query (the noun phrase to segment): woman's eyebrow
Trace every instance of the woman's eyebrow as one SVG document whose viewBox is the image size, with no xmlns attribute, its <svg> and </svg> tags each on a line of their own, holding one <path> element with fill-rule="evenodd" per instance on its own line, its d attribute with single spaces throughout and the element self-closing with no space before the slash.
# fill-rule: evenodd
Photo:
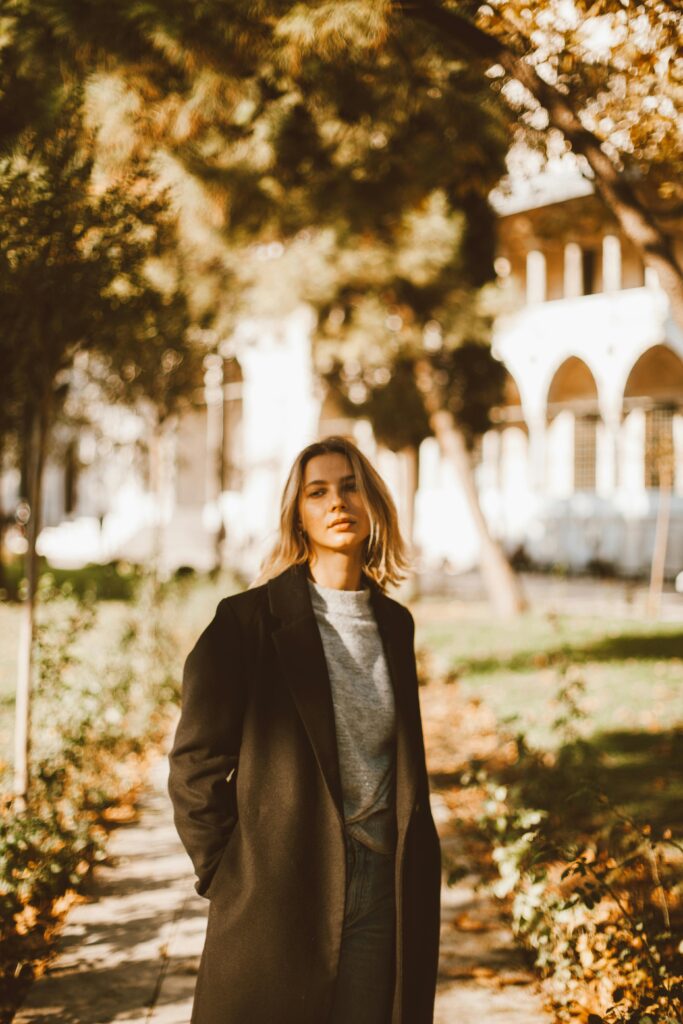
<svg viewBox="0 0 683 1024">
<path fill-rule="evenodd" d="M 305 487 L 322 484 L 326 484 L 330 481 L 320 479 L 311 481 L 305 484 Z M 356 479 L 355 478 L 354 474 L 350 474 L 340 478 L 343 481 Z"/>
</svg>

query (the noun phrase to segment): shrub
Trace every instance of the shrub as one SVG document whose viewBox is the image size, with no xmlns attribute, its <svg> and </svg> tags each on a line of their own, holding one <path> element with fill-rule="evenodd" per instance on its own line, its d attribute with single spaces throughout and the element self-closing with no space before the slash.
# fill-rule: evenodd
<svg viewBox="0 0 683 1024">
<path fill-rule="evenodd" d="M 104 857 L 108 826 L 129 811 L 143 779 L 146 759 L 166 733 L 170 707 L 179 700 L 179 656 L 163 610 L 172 589 L 157 588 L 144 579 L 111 644 L 103 645 L 91 636 L 98 623 L 98 607 L 90 591 L 82 595 L 68 584 L 60 587 L 50 573 L 41 577 L 35 649 L 36 681 L 32 709 L 31 786 L 26 810 L 16 810 L 7 796 L 0 828 L 0 983 L 9 996 L 3 1011 L 10 1013 L 26 983 L 40 967 L 66 898 L 77 891 L 93 865 Z M 11 780 L 0 774 L 0 788 L 8 793 Z"/>
<path fill-rule="evenodd" d="M 47 574 L 51 582 L 59 588 L 66 588 L 70 593 L 83 598 L 90 593 L 95 600 L 119 600 L 128 601 L 133 599 L 144 575 L 143 569 L 139 566 L 120 560 L 104 563 L 89 563 L 82 567 L 71 569 L 51 567 L 43 556 L 38 561 L 38 571 L 40 576 Z M 5 600 L 16 601 L 21 598 L 22 588 L 25 584 L 23 562 L 20 558 L 8 561 L 3 567 L 4 590 L 0 595 Z"/>
<path fill-rule="evenodd" d="M 562 1020 L 587 1019 L 593 1024 L 675 1024 L 683 1018 L 682 897 L 681 870 L 683 847 L 673 836 L 673 828 L 636 819 L 622 810 L 601 787 L 606 765 L 601 750 L 581 737 L 583 679 L 575 666 L 567 662 L 558 667 L 560 712 L 554 724 L 559 741 L 556 752 L 531 749 L 521 733 L 515 737 L 517 758 L 504 770 L 490 776 L 482 767 L 463 778 L 464 783 L 482 786 L 485 797 L 479 825 L 488 842 L 498 876 L 491 885 L 497 897 L 509 900 L 514 932 L 530 952 Z"/>
</svg>

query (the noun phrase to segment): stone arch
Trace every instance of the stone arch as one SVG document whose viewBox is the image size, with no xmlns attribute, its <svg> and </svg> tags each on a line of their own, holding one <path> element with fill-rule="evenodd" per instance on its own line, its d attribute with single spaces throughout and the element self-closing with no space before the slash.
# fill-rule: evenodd
<svg viewBox="0 0 683 1024">
<path fill-rule="evenodd" d="M 598 424 L 600 416 L 597 384 L 592 371 L 583 359 L 571 355 L 556 369 L 550 384 L 547 397 L 548 451 L 549 458 L 567 459 L 571 448 L 573 466 L 571 482 L 566 480 L 566 489 L 577 491 L 596 491 Z"/>
<path fill-rule="evenodd" d="M 502 493 L 509 488 L 510 480 L 516 477 L 518 485 L 521 468 L 525 479 L 528 473 L 528 452 L 529 430 L 526 421 L 519 388 L 515 379 L 506 367 L 503 388 L 503 399 L 501 404 L 492 408 L 490 414 L 492 428 L 482 437 L 482 460 L 485 466 L 484 477 Z"/>
<path fill-rule="evenodd" d="M 506 367 L 504 382 L 503 400 L 501 404 L 491 409 L 491 420 L 496 428 L 502 429 L 512 425 L 520 428 L 528 433 L 524 410 L 518 385 L 514 377 Z"/>
<path fill-rule="evenodd" d="M 633 365 L 624 388 L 624 409 L 650 404 L 670 404 L 675 407 L 683 404 L 683 360 L 670 346 L 663 344 L 657 344 L 644 351 Z"/>
<path fill-rule="evenodd" d="M 548 390 L 547 401 L 547 419 L 552 420 L 554 416 L 568 408 L 579 414 L 584 413 L 597 414 L 599 410 L 597 385 L 592 371 L 584 360 L 576 356 L 570 356 L 559 365 L 554 374 Z"/>
<path fill-rule="evenodd" d="M 624 388 L 623 403 L 623 417 L 627 422 L 627 430 L 631 429 L 634 418 L 642 438 L 642 481 L 645 488 L 660 488 L 663 484 L 676 487 L 679 483 L 676 464 L 682 454 L 676 451 L 676 432 L 680 433 L 683 422 L 683 360 L 669 345 L 657 344 L 643 352 L 631 369 Z"/>
</svg>

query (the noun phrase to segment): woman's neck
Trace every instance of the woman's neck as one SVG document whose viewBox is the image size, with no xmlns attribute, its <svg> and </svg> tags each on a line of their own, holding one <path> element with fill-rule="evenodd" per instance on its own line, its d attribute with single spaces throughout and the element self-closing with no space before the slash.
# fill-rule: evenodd
<svg viewBox="0 0 683 1024">
<path fill-rule="evenodd" d="M 363 581 L 360 560 L 337 556 L 336 558 L 318 558 L 308 564 L 308 575 L 320 586 L 339 590 L 358 591 L 363 588 Z"/>
</svg>

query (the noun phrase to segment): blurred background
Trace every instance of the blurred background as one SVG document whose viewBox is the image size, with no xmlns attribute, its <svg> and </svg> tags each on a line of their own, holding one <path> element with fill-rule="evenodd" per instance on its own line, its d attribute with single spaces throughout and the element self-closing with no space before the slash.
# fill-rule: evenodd
<svg viewBox="0 0 683 1024">
<path fill-rule="evenodd" d="M 452 885 L 483 872 L 559 1019 L 674 1022 L 680 1010 L 681 688 L 683 681 L 683 210 L 680 99 L 680 14 L 670 0 L 494 0 L 490 2 L 184 3 L 11 0 L 0 22 L 0 753 L 5 814 L 0 830 L 1 972 L 8 985 L 6 1019 L 50 955 L 52 930 L 105 852 L 112 823 L 135 819 L 151 756 L 164 749 L 178 706 L 182 661 L 222 597 L 248 585 L 276 536 L 281 490 L 295 453 L 317 437 L 347 434 L 366 452 L 393 492 L 414 570 L 397 595 L 415 614 L 434 801 Z"/>
</svg>

